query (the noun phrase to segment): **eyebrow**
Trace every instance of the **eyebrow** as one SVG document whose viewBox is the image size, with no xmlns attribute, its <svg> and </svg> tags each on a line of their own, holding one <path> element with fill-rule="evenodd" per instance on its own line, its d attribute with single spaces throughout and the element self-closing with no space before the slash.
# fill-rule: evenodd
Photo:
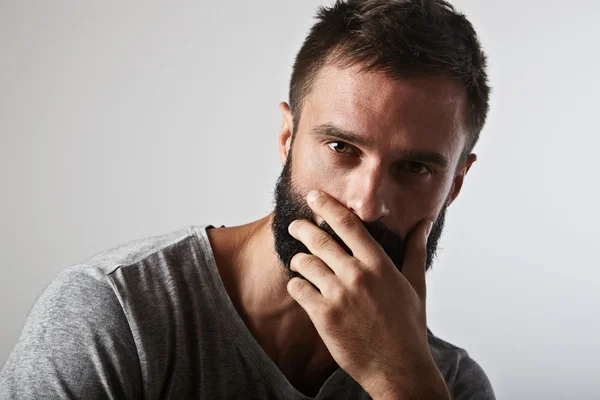
<svg viewBox="0 0 600 400">
<path fill-rule="evenodd" d="M 375 147 L 373 142 L 351 131 L 338 127 L 331 123 L 326 123 L 315 126 L 310 133 L 317 136 L 321 136 L 340 139 L 351 144 L 366 147 Z M 443 168 L 447 168 L 450 164 L 449 160 L 443 155 L 435 151 L 417 150 L 406 150 L 401 153 L 402 154 L 401 158 L 404 160 L 415 161 L 424 161 L 436 164 Z"/>
</svg>

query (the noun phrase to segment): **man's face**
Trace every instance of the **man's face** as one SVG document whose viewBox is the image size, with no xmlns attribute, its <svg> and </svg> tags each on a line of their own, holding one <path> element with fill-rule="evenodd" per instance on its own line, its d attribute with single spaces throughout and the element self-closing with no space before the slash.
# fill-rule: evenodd
<svg viewBox="0 0 600 400">
<path fill-rule="evenodd" d="M 309 219 L 318 225 L 350 252 L 328 224 L 313 213 L 306 203 L 305 196 L 312 189 L 318 189 L 331 195 L 360 217 L 370 234 L 380 244 L 397 267 L 401 271 L 407 237 L 420 221 L 426 218 L 435 221 L 427 245 L 427 270 L 431 266 L 443 227 L 446 207 L 458 195 L 465 174 L 474 160 L 473 155 L 462 165 L 457 165 L 465 142 L 464 118 L 465 94 L 457 83 L 441 78 L 421 77 L 397 81 L 379 72 L 358 73 L 358 67 L 342 69 L 329 65 L 322 69 L 305 101 L 298 127 L 292 127 L 292 117 L 284 106 L 284 122 L 280 136 L 280 148 L 285 165 L 276 185 L 273 224 L 276 250 L 290 277 L 300 275 L 288 269 L 291 259 L 297 252 L 310 252 L 303 244 L 288 234 L 287 227 L 295 219 Z M 291 143 L 292 128 L 296 130 L 293 147 Z"/>
</svg>

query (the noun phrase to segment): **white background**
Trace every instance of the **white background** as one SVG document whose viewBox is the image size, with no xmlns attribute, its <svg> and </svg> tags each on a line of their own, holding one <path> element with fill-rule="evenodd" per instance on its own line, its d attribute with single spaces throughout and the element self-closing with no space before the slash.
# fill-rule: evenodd
<svg viewBox="0 0 600 400">
<path fill-rule="evenodd" d="M 4 363 L 38 294 L 57 272 L 100 251 L 133 239 L 167 232 L 192 224 L 243 224 L 271 212 L 273 184 L 281 169 L 276 145 L 280 119 L 278 101 L 287 100 L 287 87 L 293 58 L 309 28 L 318 1 L 131 2 L 31 1 L 0 1 L 0 366 Z M 598 122 L 600 7 L 599 1 L 507 1 L 457 0 L 453 3 L 471 19 L 489 56 L 489 74 L 493 90 L 490 116 L 476 151 L 479 158 L 467 178 L 462 194 L 450 209 L 439 258 L 429 278 L 428 323 L 435 334 L 466 349 L 486 370 L 499 398 L 520 399 L 599 398 L 600 331 L 598 281 L 600 277 L 598 257 L 600 234 L 598 155 L 600 131 Z"/>
</svg>

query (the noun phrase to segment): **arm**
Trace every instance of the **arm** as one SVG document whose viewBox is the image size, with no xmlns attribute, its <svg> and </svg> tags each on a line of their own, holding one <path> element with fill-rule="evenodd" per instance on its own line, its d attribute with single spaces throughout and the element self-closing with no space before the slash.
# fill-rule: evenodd
<svg viewBox="0 0 600 400">
<path fill-rule="evenodd" d="M 108 281 L 100 271 L 91 268 L 73 267 L 62 271 L 40 295 L 29 314 L 17 343 L 0 374 L 0 398 L 32 399 L 37 398 L 70 398 L 93 399 L 140 398 L 142 389 L 140 365 L 134 340 L 124 313 Z"/>
<path fill-rule="evenodd" d="M 463 355 L 460 359 L 453 382 L 449 389 L 443 383 L 444 381 L 438 369 L 429 371 L 429 373 L 417 374 L 411 380 L 399 379 L 396 382 L 382 383 L 383 388 L 390 388 L 387 392 L 377 396 L 377 399 L 431 399 L 474 400 L 495 400 L 495 395 L 489 379 L 480 365 L 463 351 Z"/>
</svg>

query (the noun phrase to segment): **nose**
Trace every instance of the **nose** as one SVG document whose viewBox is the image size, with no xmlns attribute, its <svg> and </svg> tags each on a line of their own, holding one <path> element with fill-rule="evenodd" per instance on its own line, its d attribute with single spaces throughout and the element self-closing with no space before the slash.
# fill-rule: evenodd
<svg viewBox="0 0 600 400">
<path fill-rule="evenodd" d="M 385 189 L 384 174 L 379 166 L 375 165 L 362 171 L 357 171 L 350 180 L 347 190 L 347 206 L 364 222 L 373 222 L 388 216 L 390 212 L 385 195 Z"/>
</svg>

